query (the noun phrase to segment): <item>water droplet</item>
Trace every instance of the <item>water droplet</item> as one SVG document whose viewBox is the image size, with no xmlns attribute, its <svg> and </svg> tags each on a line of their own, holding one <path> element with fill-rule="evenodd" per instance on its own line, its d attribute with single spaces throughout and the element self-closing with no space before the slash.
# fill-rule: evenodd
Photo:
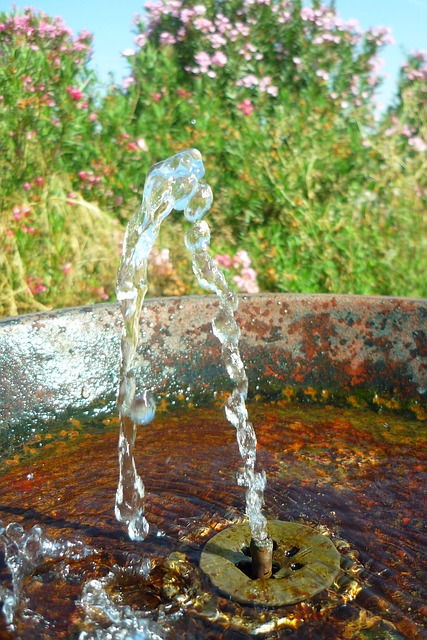
<svg viewBox="0 0 427 640">
<path fill-rule="evenodd" d="M 152 393 L 146 390 L 144 390 L 141 394 L 135 397 L 132 402 L 129 412 L 129 416 L 136 424 L 143 425 L 149 424 L 153 419 L 155 415 L 156 405 Z"/>
</svg>

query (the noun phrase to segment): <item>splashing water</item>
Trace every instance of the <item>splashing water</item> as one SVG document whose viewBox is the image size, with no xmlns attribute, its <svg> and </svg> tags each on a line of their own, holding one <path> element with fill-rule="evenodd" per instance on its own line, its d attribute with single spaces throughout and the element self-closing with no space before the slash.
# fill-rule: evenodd
<svg viewBox="0 0 427 640">
<path fill-rule="evenodd" d="M 221 342 L 223 359 L 228 373 L 235 386 L 225 408 L 227 418 L 236 429 L 238 445 L 244 467 L 238 475 L 238 483 L 246 488 L 246 509 L 253 539 L 262 542 L 268 538 L 267 523 L 261 512 L 266 481 L 265 473 L 256 473 L 256 436 L 252 425 L 249 421 L 245 403 L 248 386 L 247 377 L 238 347 L 240 332 L 234 316 L 238 303 L 237 295 L 230 290 L 224 277 L 209 254 L 210 232 L 208 224 L 202 218 L 212 205 L 212 192 L 209 185 L 201 181 L 205 173 L 201 155 L 195 148 L 181 152 L 151 168 L 145 182 L 141 207 L 128 224 L 117 282 L 117 297 L 121 304 L 124 324 L 121 345 L 121 365 L 118 404 L 121 419 L 119 441 L 119 481 L 116 495 L 115 512 L 117 519 L 127 525 L 130 539 L 141 540 L 148 534 L 149 526 L 144 514 L 144 485 L 137 472 L 133 455 L 137 425 L 148 425 L 155 416 L 155 405 L 152 393 L 148 390 L 136 393 L 135 358 L 138 342 L 141 310 L 148 287 L 147 272 L 148 258 L 158 236 L 161 223 L 174 210 L 183 211 L 185 217 L 192 225 L 185 235 L 185 243 L 192 256 L 193 270 L 201 286 L 215 293 L 219 299 L 219 310 L 212 323 L 214 333 Z"/>
<path fill-rule="evenodd" d="M 74 542 L 67 540 L 58 541 L 51 538 L 43 532 L 40 526 L 36 525 L 27 531 L 18 523 L 13 522 L 4 527 L 0 520 L 0 538 L 4 546 L 5 562 L 11 574 L 11 589 L 0 585 L 0 600 L 2 604 L 2 611 L 7 625 L 12 625 L 16 609 L 22 596 L 23 585 L 26 578 L 31 575 L 35 568 L 48 560 L 63 558 L 77 559 L 84 558 L 92 553 L 98 553 L 93 549 L 89 549 L 79 539 Z"/>
</svg>

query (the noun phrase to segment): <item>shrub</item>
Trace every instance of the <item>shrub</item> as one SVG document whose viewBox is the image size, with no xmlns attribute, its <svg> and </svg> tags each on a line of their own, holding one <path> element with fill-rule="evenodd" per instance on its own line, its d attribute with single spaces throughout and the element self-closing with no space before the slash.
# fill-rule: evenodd
<svg viewBox="0 0 427 640">
<path fill-rule="evenodd" d="M 343 22 L 331 3 L 263 0 L 197 1 L 166 0 L 147 3 L 146 21 L 136 20 L 135 47 L 122 53 L 129 59 L 130 71 L 122 86 L 112 85 L 104 94 L 88 64 L 92 36 L 86 32 L 74 37 L 61 20 L 30 9 L 0 15 L 0 230 L 1 234 L 0 307 L 5 314 L 112 298 L 123 224 L 137 208 L 144 176 L 151 165 L 186 147 L 198 147 L 204 156 L 206 175 L 216 198 L 208 220 L 213 228 L 213 249 L 226 261 L 233 286 L 239 290 L 319 291 L 427 296 L 425 273 L 427 176 L 426 85 L 426 54 L 412 52 L 402 70 L 396 101 L 378 123 L 375 118 L 374 92 L 380 82 L 378 53 L 391 36 L 384 26 L 363 32 L 355 21 Z M 196 293 L 184 245 L 177 241 L 185 221 L 177 214 L 162 229 L 158 251 L 152 256 L 151 295 Z"/>
<path fill-rule="evenodd" d="M 408 184 L 412 176 L 392 172 L 384 146 L 384 136 L 375 123 L 374 92 L 380 81 L 378 55 L 383 45 L 391 41 L 390 31 L 382 26 L 363 32 L 355 21 L 343 22 L 332 6 L 313 1 L 309 7 L 299 1 L 239 0 L 225 3 L 170 0 L 147 3 L 147 20 L 138 22 L 135 40 L 136 50 L 127 52 L 131 68 L 124 92 L 133 106 L 133 136 L 143 135 L 148 139 L 152 158 L 157 160 L 185 147 L 197 146 L 206 158 L 207 172 L 216 197 L 212 217 L 217 236 L 216 249 L 227 252 L 230 243 L 247 249 L 253 258 L 262 288 L 277 290 L 412 294 L 426 290 L 418 272 L 410 279 L 399 266 L 407 263 L 418 239 L 413 235 L 417 225 L 417 207 Z M 402 210 L 402 197 L 396 198 L 396 180 L 401 194 L 410 195 Z M 407 256 L 401 264 L 393 258 L 400 253 Z M 394 232 L 401 228 L 402 245 Z"/>
</svg>

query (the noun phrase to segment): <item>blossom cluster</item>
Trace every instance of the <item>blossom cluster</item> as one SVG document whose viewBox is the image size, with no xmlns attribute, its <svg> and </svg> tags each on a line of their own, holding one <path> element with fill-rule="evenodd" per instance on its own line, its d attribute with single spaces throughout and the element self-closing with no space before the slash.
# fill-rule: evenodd
<svg viewBox="0 0 427 640">
<path fill-rule="evenodd" d="M 32 7 L 25 9 L 23 14 L 13 14 L 6 16 L 4 20 L 0 21 L 0 30 L 1 38 L 0 43 L 9 43 L 13 41 L 16 45 L 28 46 L 34 52 L 47 47 L 51 48 L 53 65 L 60 69 L 61 63 L 61 51 L 67 50 L 69 54 L 76 54 L 75 59 L 78 64 L 83 64 L 91 52 L 92 34 L 85 30 L 81 31 L 75 39 L 71 30 L 60 17 L 50 17 L 42 12 L 34 13 Z"/>
<path fill-rule="evenodd" d="M 400 123 L 397 115 L 393 114 L 391 117 L 392 126 L 388 127 L 384 132 L 386 136 L 390 137 L 397 134 L 407 139 L 407 142 L 410 147 L 416 151 L 423 152 L 427 152 L 427 143 L 420 134 L 419 136 L 416 128 L 406 123 Z"/>
<path fill-rule="evenodd" d="M 87 119 L 89 124 L 95 122 L 97 115 L 94 111 L 86 111 L 90 104 L 90 98 L 78 85 L 84 81 L 84 67 L 90 56 L 92 35 L 88 31 L 83 31 L 75 37 L 60 17 L 51 17 L 27 7 L 21 15 L 14 9 L 11 14 L 0 13 L 0 85 L 2 89 L 0 97 L 0 119 L 10 127 L 9 137 L 15 138 L 16 129 L 21 132 L 21 140 L 33 140 L 37 145 L 39 137 L 45 140 L 48 130 L 54 128 L 61 130 L 64 137 L 64 110 L 72 111 L 76 109 L 83 111 L 81 118 Z M 69 85 L 64 86 L 68 79 Z"/>
<path fill-rule="evenodd" d="M 410 53 L 408 59 L 402 67 L 401 70 L 401 82 L 405 88 L 410 88 L 413 92 L 415 84 L 422 91 L 423 95 L 422 97 L 427 101 L 427 51 L 417 50 Z"/>
<path fill-rule="evenodd" d="M 240 292 L 245 293 L 258 293 L 259 289 L 257 281 L 257 273 L 251 266 L 252 262 L 248 254 L 245 250 L 239 249 L 233 257 L 228 254 L 223 254 L 215 256 L 215 261 L 217 265 L 225 268 L 233 273 L 232 280 Z"/>
<path fill-rule="evenodd" d="M 388 115 L 387 127 L 383 133 L 388 137 L 397 137 L 407 150 L 424 154 L 427 150 L 427 133 L 423 116 L 426 112 L 427 100 L 427 52 L 418 50 L 410 53 L 407 60 L 403 65 L 401 69 L 399 87 L 399 99 L 396 106 Z"/>
<path fill-rule="evenodd" d="M 30 291 L 32 295 L 37 295 L 43 293 L 47 291 L 47 286 L 43 282 L 42 278 L 38 276 L 30 276 L 26 278 L 27 284 Z"/>
<path fill-rule="evenodd" d="M 149 0 L 146 4 L 146 23 L 137 18 L 139 31 L 135 38 L 135 47 L 144 48 L 149 41 L 159 47 L 172 46 L 188 75 L 215 78 L 219 73 L 224 74 L 239 90 L 251 94 L 246 99 L 264 93 L 274 98 L 278 97 L 280 88 L 306 81 L 308 77 L 344 108 L 351 105 L 360 106 L 370 100 L 379 81 L 375 59 L 376 50 L 393 42 L 390 29 L 380 26 L 363 31 L 356 20 L 344 21 L 330 5 L 303 6 L 293 0 L 244 0 L 233 6 L 222 3 L 218 12 L 218 4 L 212 0 L 185 2 L 181 0 Z M 351 63 L 360 63 L 361 69 L 354 80 L 344 72 Z M 134 77 L 129 75 L 128 86 L 134 82 Z M 259 28 L 263 21 L 268 28 Z"/>
</svg>

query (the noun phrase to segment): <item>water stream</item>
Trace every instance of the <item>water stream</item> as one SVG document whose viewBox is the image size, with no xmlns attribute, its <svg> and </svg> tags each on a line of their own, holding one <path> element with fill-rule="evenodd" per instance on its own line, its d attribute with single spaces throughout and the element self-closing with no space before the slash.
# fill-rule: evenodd
<svg viewBox="0 0 427 640">
<path fill-rule="evenodd" d="M 212 204 L 212 191 L 208 184 L 201 181 L 205 173 L 201 155 L 195 148 L 180 152 L 151 168 L 145 182 L 141 207 L 128 224 L 117 282 L 117 297 L 121 304 L 124 324 L 121 345 L 121 365 L 118 404 L 120 416 L 119 453 L 119 481 L 116 496 L 115 511 L 117 519 L 127 525 L 130 538 L 134 540 L 144 540 L 150 528 L 144 513 L 145 491 L 143 482 L 136 469 L 134 455 L 135 438 L 138 425 L 148 425 L 156 415 L 152 389 L 136 389 L 136 356 L 139 339 L 139 322 L 144 299 L 148 289 L 147 269 L 149 256 L 158 236 L 161 224 L 173 209 L 183 212 L 185 217 L 192 225 L 185 235 L 185 243 L 192 256 L 193 271 L 202 287 L 215 293 L 219 299 L 219 309 L 212 323 L 214 333 L 221 342 L 223 361 L 234 388 L 226 403 L 225 410 L 227 418 L 235 428 L 239 450 L 244 465 L 238 476 L 238 483 L 246 488 L 246 510 L 253 539 L 262 542 L 268 538 L 267 522 L 261 511 L 266 480 L 265 473 L 256 471 L 256 436 L 245 405 L 248 387 L 247 377 L 238 346 L 240 331 L 234 316 L 238 303 L 237 295 L 231 291 L 222 273 L 209 255 L 210 232 L 208 224 L 202 219 Z"/>
</svg>

